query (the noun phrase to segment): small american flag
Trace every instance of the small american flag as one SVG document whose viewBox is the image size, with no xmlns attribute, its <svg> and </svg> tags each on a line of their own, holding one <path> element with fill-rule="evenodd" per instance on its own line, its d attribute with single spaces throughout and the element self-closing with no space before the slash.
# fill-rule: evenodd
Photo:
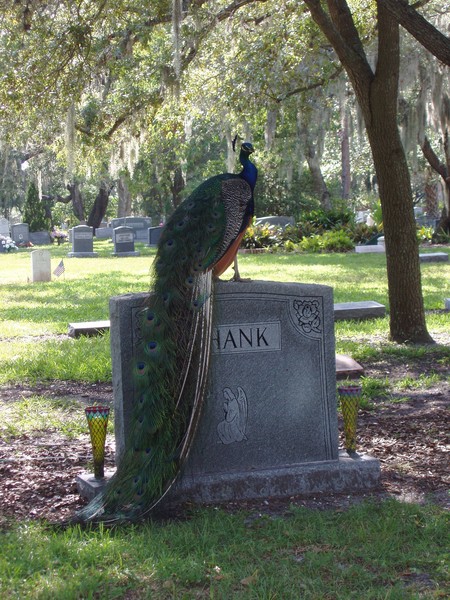
<svg viewBox="0 0 450 600">
<path fill-rule="evenodd" d="M 65 267 L 62 259 L 53 272 L 54 275 L 58 277 L 65 272 Z"/>
</svg>

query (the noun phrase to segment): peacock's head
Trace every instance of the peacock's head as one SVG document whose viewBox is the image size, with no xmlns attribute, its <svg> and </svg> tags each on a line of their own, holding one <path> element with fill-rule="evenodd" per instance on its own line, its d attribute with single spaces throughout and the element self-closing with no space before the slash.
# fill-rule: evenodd
<svg viewBox="0 0 450 600">
<path fill-rule="evenodd" d="M 249 154 L 253 153 L 254 151 L 254 149 L 251 143 L 249 142 L 244 142 L 241 146 L 241 150 L 246 153 Z"/>
</svg>

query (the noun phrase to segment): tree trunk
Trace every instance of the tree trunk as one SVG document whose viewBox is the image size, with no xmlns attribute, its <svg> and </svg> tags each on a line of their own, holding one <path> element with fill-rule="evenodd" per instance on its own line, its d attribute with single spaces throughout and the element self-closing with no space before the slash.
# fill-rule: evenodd
<svg viewBox="0 0 450 600">
<path fill-rule="evenodd" d="M 350 158 L 349 130 L 348 113 L 346 102 L 344 102 L 341 108 L 341 197 L 347 200 L 350 196 L 351 181 Z"/>
<path fill-rule="evenodd" d="M 397 103 L 400 51 L 399 50 L 399 27 L 393 16 L 378 3 L 379 47 L 378 61 L 375 77 L 370 90 L 370 120 L 366 121 L 366 126 L 378 180 L 384 227 L 389 295 L 391 317 L 390 330 L 391 338 L 398 342 L 428 343 L 432 341 L 426 329 L 421 282 L 421 277 L 417 238 L 410 178 L 408 167 L 397 124 Z"/>
<path fill-rule="evenodd" d="M 128 188 L 125 178 L 121 176 L 118 181 L 117 186 L 117 191 L 119 200 L 118 207 L 117 218 L 131 216 L 131 195 Z"/>
<path fill-rule="evenodd" d="M 69 192 L 69 195 L 65 197 L 58 195 L 56 197 L 50 196 L 45 196 L 50 200 L 54 200 L 54 202 L 58 202 L 66 204 L 72 203 L 72 209 L 75 216 L 80 221 L 84 221 L 85 217 L 85 212 L 83 199 L 77 182 L 67 185 L 66 187 Z"/>
<path fill-rule="evenodd" d="M 112 188 L 103 183 L 100 187 L 99 191 L 94 202 L 94 204 L 87 221 L 87 225 L 93 227 L 95 235 L 95 229 L 99 227 L 106 213 L 107 207 L 108 207 L 109 197 Z"/>
<path fill-rule="evenodd" d="M 182 200 L 182 193 L 185 187 L 185 182 L 183 177 L 182 170 L 181 166 L 177 166 L 174 173 L 173 183 L 171 187 L 173 207 L 178 207 Z"/>
<path fill-rule="evenodd" d="M 74 183 L 66 185 L 70 195 L 70 199 L 72 203 L 73 211 L 74 215 L 82 222 L 85 218 L 85 211 L 83 199 L 81 193 L 78 182 L 74 182 Z"/>
<path fill-rule="evenodd" d="M 320 0 L 305 0 L 313 18 L 332 44 L 351 81 L 363 115 L 373 156 L 383 213 L 390 309 L 390 337 L 394 342 L 429 343 L 433 341 L 426 328 L 417 240 L 409 173 L 406 160 L 397 125 L 397 109 L 399 66 L 399 24 L 378 0 L 378 58 L 375 73 L 371 70 L 348 5 L 344 0 L 330 0 L 326 2 L 328 11 L 324 10 Z"/>
<path fill-rule="evenodd" d="M 321 208 L 324 210 L 331 210 L 331 203 L 330 194 L 327 187 L 321 170 L 320 161 L 313 144 L 309 141 L 306 153 L 306 160 L 308 164 L 313 181 L 315 191 L 320 201 Z"/>
<path fill-rule="evenodd" d="M 439 219 L 438 193 L 437 184 L 433 181 L 431 168 L 426 168 L 426 179 L 424 188 L 425 196 L 425 209 L 426 215 L 430 218 Z"/>
<path fill-rule="evenodd" d="M 423 143 L 421 144 L 421 148 L 424 155 L 432 169 L 442 177 L 444 184 L 445 195 L 444 200 L 444 211 L 448 216 L 450 213 L 450 149 L 448 130 L 444 131 L 444 143 L 445 163 L 440 161 L 440 160 L 434 151 L 427 137 L 425 137 Z"/>
</svg>

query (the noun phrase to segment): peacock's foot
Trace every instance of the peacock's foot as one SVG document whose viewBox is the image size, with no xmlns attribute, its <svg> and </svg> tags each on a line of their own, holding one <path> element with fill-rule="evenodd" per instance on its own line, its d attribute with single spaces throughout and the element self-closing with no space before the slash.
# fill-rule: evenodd
<svg viewBox="0 0 450 600">
<path fill-rule="evenodd" d="M 247 282 L 251 281 L 251 278 L 244 278 L 239 275 L 240 274 L 236 274 L 228 281 L 233 282 Z"/>
</svg>

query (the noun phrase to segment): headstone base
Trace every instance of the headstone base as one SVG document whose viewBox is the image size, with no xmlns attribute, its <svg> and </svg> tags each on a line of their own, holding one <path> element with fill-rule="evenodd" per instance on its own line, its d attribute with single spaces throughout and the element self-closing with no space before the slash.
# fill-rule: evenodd
<svg viewBox="0 0 450 600">
<path fill-rule="evenodd" d="M 448 262 L 449 260 L 449 255 L 444 252 L 437 252 L 435 253 L 427 253 L 419 254 L 419 258 L 420 262 Z"/>
<path fill-rule="evenodd" d="M 101 479 L 95 479 L 92 473 L 84 472 L 76 476 L 76 482 L 77 486 L 80 496 L 84 498 L 89 501 L 91 500 L 100 493 L 114 473 L 114 470 L 105 471 L 105 477 Z"/>
<path fill-rule="evenodd" d="M 348 455 L 345 450 L 340 450 L 338 460 L 314 462 L 255 471 L 200 474 L 192 477 L 184 472 L 165 497 L 162 506 L 166 508 L 174 507 L 188 501 L 199 505 L 271 498 L 288 498 L 292 496 L 310 496 L 314 495 L 363 492 L 376 489 L 380 486 L 380 463 L 378 459 L 366 454 Z M 113 472 L 109 472 L 103 481 L 95 480 L 91 474 L 82 474 L 77 477 L 77 484 L 81 496 L 90 500 L 99 493 Z"/>
<path fill-rule="evenodd" d="M 383 245 L 357 245 L 355 248 L 355 252 L 358 253 L 385 253 L 385 246 Z"/>
<path fill-rule="evenodd" d="M 119 257 L 135 257 L 140 256 L 140 252 L 138 251 L 131 251 L 129 252 L 114 252 L 113 251 L 112 256 Z"/>
<path fill-rule="evenodd" d="M 69 252 L 67 256 L 70 258 L 84 258 L 97 257 L 99 253 L 95 252 Z"/>
</svg>

